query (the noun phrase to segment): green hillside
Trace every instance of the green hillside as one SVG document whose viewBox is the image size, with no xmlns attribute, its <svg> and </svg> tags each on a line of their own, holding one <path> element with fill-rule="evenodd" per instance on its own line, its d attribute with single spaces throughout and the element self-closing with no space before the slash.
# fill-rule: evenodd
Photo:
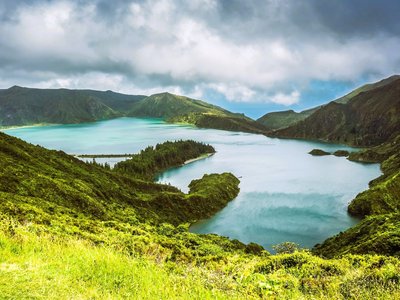
<svg viewBox="0 0 400 300">
<path fill-rule="evenodd" d="M 166 119 L 177 116 L 184 115 L 190 113 L 208 113 L 206 112 L 217 114 L 230 114 L 230 112 L 219 107 L 212 105 L 200 100 L 195 100 L 187 97 L 175 95 L 170 93 L 161 93 L 152 95 L 143 99 L 135 105 L 128 115 L 138 117 L 151 117 L 166 118 Z"/>
<path fill-rule="evenodd" d="M 314 256 L 307 251 L 281 247 L 279 255 L 270 255 L 257 244 L 246 244 L 212 234 L 199 235 L 188 232 L 188 223 L 216 212 L 238 194 L 238 180 L 230 173 L 206 175 L 200 179 L 192 181 L 188 195 L 171 186 L 156 184 L 120 170 L 113 171 L 99 165 L 85 163 L 60 151 L 52 151 L 26 143 L 16 138 L 0 133 L 0 269 L 0 293 L 4 298 L 101 299 L 257 299 L 261 298 L 292 299 L 310 298 L 315 299 L 356 299 L 360 297 L 378 299 L 400 297 L 399 281 L 400 263 L 399 259 L 380 256 L 348 256 L 338 259 L 327 260 Z M 140 154 L 144 160 L 159 165 L 158 156 L 145 151 Z M 174 142 L 154 147 L 164 153 L 174 153 Z M 188 149 L 211 150 L 201 144 L 189 142 Z M 176 147 L 181 147 L 186 142 L 177 142 Z"/>
<path fill-rule="evenodd" d="M 225 130 L 232 131 L 236 131 L 254 133 L 259 133 L 263 134 L 266 133 L 266 128 L 262 125 L 253 120 L 242 115 L 234 114 L 230 114 L 226 115 L 224 114 L 202 113 L 189 113 L 189 114 L 173 117 L 168 119 L 169 122 L 176 123 L 185 123 L 192 124 L 200 128 L 208 128 Z"/>
<path fill-rule="evenodd" d="M 292 126 L 278 130 L 273 133 L 274 136 L 310 139 L 315 139 L 358 146 L 374 146 L 379 145 L 396 137 L 400 132 L 400 78 L 389 83 L 359 94 L 346 103 L 331 102 L 324 106 L 302 121 Z"/>
<path fill-rule="evenodd" d="M 266 114 L 258 119 L 256 121 L 266 127 L 269 131 L 278 129 L 285 128 L 298 122 L 303 120 L 313 113 L 313 112 L 319 108 L 307 110 L 300 112 L 296 112 L 292 110 L 283 111 L 277 112 L 271 112 Z"/>
<path fill-rule="evenodd" d="M 298 112 L 291 110 L 276 112 L 271 112 L 266 114 L 258 119 L 257 121 L 266 127 L 269 131 L 274 130 L 282 129 L 287 127 L 292 126 L 299 122 L 304 120 L 315 112 L 319 109 L 325 105 L 321 105 L 314 108 Z M 360 94 L 389 84 L 396 80 L 400 79 L 400 75 L 395 75 L 388 78 L 382 80 L 378 82 L 364 85 L 347 94 L 346 95 L 335 100 L 333 102 L 344 104 L 348 103 L 351 99 Z"/>
<path fill-rule="evenodd" d="M 87 122 L 118 117 L 125 115 L 124 111 L 130 109 L 132 105 L 145 96 L 132 96 L 116 93 L 109 91 L 104 92 L 87 90 L 47 89 L 34 89 L 15 86 L 5 90 L 0 90 L 0 126 L 13 126 L 30 125 L 44 123 L 76 123 Z"/>
<path fill-rule="evenodd" d="M 196 100 L 168 93 L 164 93 L 147 96 L 121 94 L 109 91 L 54 89 L 35 89 L 15 86 L 5 90 L 0 90 L 0 127 L 45 124 L 61 124 L 90 122 L 124 116 L 139 117 L 151 117 L 162 118 L 170 122 L 188 123 L 200 127 L 236 131 L 241 131 L 257 133 L 265 133 L 266 129 L 260 124 L 242 114 L 232 113 L 220 107 L 212 105 L 200 100 Z"/>
<path fill-rule="evenodd" d="M 163 93 L 150 96 L 142 100 L 136 104 L 129 114 L 130 116 L 141 117 L 158 117 L 165 118 L 168 122 L 177 123 L 188 123 L 203 128 L 209 128 L 233 131 L 240 131 L 256 133 L 265 133 L 266 131 L 263 125 L 257 123 L 253 120 L 241 114 L 232 113 L 220 107 L 209 104 L 200 100 L 197 100 L 182 96 L 175 95 L 168 93 Z"/>
</svg>

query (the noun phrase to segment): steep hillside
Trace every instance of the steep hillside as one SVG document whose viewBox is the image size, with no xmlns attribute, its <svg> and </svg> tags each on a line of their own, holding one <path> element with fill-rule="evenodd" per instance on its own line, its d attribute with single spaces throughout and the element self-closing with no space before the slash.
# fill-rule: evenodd
<svg viewBox="0 0 400 300">
<path fill-rule="evenodd" d="M 344 104 L 348 102 L 354 97 L 360 94 L 360 93 L 375 89 L 389 84 L 396 80 L 400 79 L 400 75 L 394 75 L 374 83 L 366 84 L 352 91 L 344 96 L 339 98 L 335 100 L 334 101 L 338 103 Z"/>
<path fill-rule="evenodd" d="M 282 129 L 287 127 L 292 126 L 301 121 L 304 120 L 319 109 L 325 105 L 302 111 L 297 113 L 292 110 L 283 111 L 279 112 L 271 112 L 266 114 L 258 119 L 257 121 L 263 125 L 269 130 L 275 130 Z M 335 100 L 333 102 L 344 104 L 348 103 L 351 99 L 363 92 L 366 92 L 389 84 L 396 80 L 400 79 L 400 75 L 395 75 L 388 78 L 382 80 L 378 82 L 364 85 L 347 94 L 346 95 Z"/>
<path fill-rule="evenodd" d="M 168 122 L 179 123 L 188 123 L 203 128 L 209 128 L 236 131 L 240 131 L 258 133 L 265 133 L 266 129 L 260 124 L 242 114 L 238 114 L 232 113 L 220 107 L 209 104 L 200 100 L 195 100 L 187 97 L 175 95 L 168 93 L 162 93 L 150 96 L 137 103 L 133 109 L 129 114 L 130 116 L 145 117 L 158 117 L 165 118 Z"/>
<path fill-rule="evenodd" d="M 93 121 L 112 118 L 125 115 L 125 111 L 130 110 L 131 106 L 145 96 L 132 96 L 116 93 L 109 91 L 104 92 L 87 90 L 47 89 L 34 89 L 15 86 L 5 90 L 0 90 L 0 126 L 12 126 L 29 125 L 41 123 L 76 123 Z"/>
<path fill-rule="evenodd" d="M 373 146 L 378 145 L 396 137 L 400 132 L 400 79 L 395 79 L 389 83 L 359 94 L 354 97 L 346 103 L 342 103 L 332 102 L 324 106 L 302 121 L 290 127 L 278 130 L 273 133 L 274 136 L 310 139 L 315 139 L 339 143 L 344 143 L 356 146 Z"/>
</svg>

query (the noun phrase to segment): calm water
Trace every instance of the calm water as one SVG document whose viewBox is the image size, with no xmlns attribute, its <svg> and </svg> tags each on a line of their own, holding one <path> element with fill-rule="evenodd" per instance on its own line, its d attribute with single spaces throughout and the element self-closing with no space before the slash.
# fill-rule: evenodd
<svg viewBox="0 0 400 300">
<path fill-rule="evenodd" d="M 190 230 L 199 233 L 216 233 L 246 242 L 254 241 L 270 249 L 272 245 L 286 241 L 293 241 L 304 247 L 309 247 L 355 224 L 357 220 L 349 216 L 346 211 L 348 202 L 368 186 L 368 182 L 380 174 L 379 165 L 368 165 L 350 162 L 345 159 L 332 156 L 316 157 L 307 154 L 312 148 L 319 148 L 329 151 L 350 148 L 343 146 L 293 140 L 272 139 L 259 135 L 196 128 L 189 126 L 166 124 L 162 120 L 152 119 L 120 118 L 120 119 L 75 125 L 65 125 L 12 129 L 5 132 L 30 142 L 52 149 L 59 149 L 71 154 L 111 154 L 134 153 L 147 146 L 168 140 L 185 139 L 192 139 L 212 144 L 218 152 L 211 157 L 177 168 L 169 170 L 159 177 L 159 182 L 170 183 L 185 191 L 190 181 L 206 173 L 230 171 L 241 179 L 239 196 L 213 217 L 193 225 Z"/>
</svg>

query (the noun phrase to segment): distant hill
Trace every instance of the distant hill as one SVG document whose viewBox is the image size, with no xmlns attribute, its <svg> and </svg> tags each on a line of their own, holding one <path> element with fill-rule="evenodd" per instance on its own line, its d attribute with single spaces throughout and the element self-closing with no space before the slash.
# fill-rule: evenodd
<svg viewBox="0 0 400 300">
<path fill-rule="evenodd" d="M 177 123 L 185 123 L 192 124 L 198 127 L 219 129 L 233 131 L 240 131 L 258 133 L 265 133 L 266 131 L 263 125 L 258 123 L 242 114 L 236 114 L 217 106 L 202 101 L 189 98 L 168 93 L 161 93 L 150 96 L 139 101 L 129 113 L 130 116 L 141 117 L 160 117 L 165 118 L 168 122 Z"/>
<path fill-rule="evenodd" d="M 257 118 L 257 122 L 261 124 L 269 130 L 275 130 L 285 128 L 298 122 L 303 120 L 309 116 L 319 108 L 307 110 L 300 112 L 296 112 L 292 110 L 268 113 L 258 119 Z"/>
<path fill-rule="evenodd" d="M 88 90 L 50 89 L 35 89 L 15 86 L 8 89 L 0 90 L 0 126 L 8 126 L 31 125 L 41 123 L 76 123 L 93 121 L 112 118 L 124 115 L 124 111 L 130 109 L 132 105 L 143 98 L 145 96 L 133 96 L 121 94 L 109 91 L 104 92 Z"/>
<path fill-rule="evenodd" d="M 176 95 L 169 93 L 160 93 L 149 96 L 143 99 L 134 106 L 129 113 L 130 116 L 141 117 L 148 117 L 169 118 L 187 114 L 190 113 L 203 113 L 226 114 L 231 114 L 230 112 L 220 107 L 212 105 L 200 100 L 196 100 L 183 96 Z"/>
<path fill-rule="evenodd" d="M 162 118 L 169 122 L 180 122 L 189 123 L 200 127 L 236 131 L 241 131 L 257 133 L 265 133 L 266 129 L 260 124 L 242 114 L 236 114 L 217 106 L 202 101 L 168 93 L 155 94 L 150 96 L 136 95 L 128 95 L 107 91 L 56 89 L 37 89 L 14 86 L 8 89 L 0 90 L 0 127 L 42 124 L 63 124 L 89 122 L 125 116 L 138 117 L 151 117 Z"/>
<path fill-rule="evenodd" d="M 305 119 L 324 106 L 324 105 L 313 108 L 299 112 L 291 110 L 276 112 L 271 112 L 266 114 L 258 119 L 256 120 L 263 125 L 269 130 L 276 130 L 285 128 L 293 125 Z M 364 85 L 347 94 L 346 95 L 335 100 L 333 102 L 344 104 L 348 103 L 350 100 L 361 93 L 365 92 L 384 86 L 393 82 L 400 79 L 400 75 L 395 75 L 375 83 L 369 84 Z"/>
<path fill-rule="evenodd" d="M 397 136 L 400 132 L 400 76 L 395 76 L 368 87 L 367 91 L 361 92 L 347 100 L 340 103 L 333 101 L 319 109 L 302 121 L 283 129 L 276 130 L 273 135 L 280 137 L 285 137 L 311 139 L 316 139 L 340 143 L 344 143 L 356 146 L 375 146 L 387 141 Z"/>
</svg>

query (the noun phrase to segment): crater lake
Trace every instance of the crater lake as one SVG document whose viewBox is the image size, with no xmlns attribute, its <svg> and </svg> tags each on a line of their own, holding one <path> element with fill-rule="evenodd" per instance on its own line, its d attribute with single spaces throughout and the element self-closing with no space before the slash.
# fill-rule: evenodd
<svg viewBox="0 0 400 300">
<path fill-rule="evenodd" d="M 381 174 L 379 164 L 364 164 L 351 162 L 344 158 L 331 155 L 318 157 L 309 155 L 309 151 L 316 148 L 331 152 L 340 149 L 357 151 L 346 146 L 296 140 L 269 138 L 262 135 L 207 129 L 201 129 L 187 125 L 169 124 L 159 119 L 120 118 L 91 123 L 15 128 L 2 131 L 27 141 L 51 149 L 62 150 L 70 154 L 115 154 L 136 153 L 148 146 L 170 140 L 190 139 L 210 144 L 218 151 L 214 155 L 167 171 L 159 175 L 158 182 L 171 184 L 186 192 L 190 181 L 208 173 L 231 172 L 240 179 L 240 194 L 222 210 L 208 220 L 201 220 L 191 226 L 190 231 L 198 233 L 215 233 L 245 242 L 257 242 L 271 252 L 273 245 L 288 241 L 294 242 L 303 247 L 309 248 L 331 236 L 354 225 L 358 220 L 348 215 L 346 206 L 357 194 L 368 188 L 368 182 Z M 104 158 L 97 161 L 101 163 L 106 161 L 112 165 L 122 158 Z"/>
</svg>

